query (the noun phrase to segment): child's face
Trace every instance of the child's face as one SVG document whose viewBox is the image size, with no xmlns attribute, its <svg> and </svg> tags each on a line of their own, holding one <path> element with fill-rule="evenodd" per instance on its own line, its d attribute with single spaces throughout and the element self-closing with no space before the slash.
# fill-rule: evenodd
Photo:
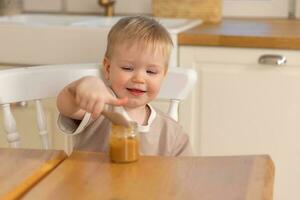
<svg viewBox="0 0 300 200">
<path fill-rule="evenodd" d="M 166 60 L 161 51 L 151 48 L 143 48 L 138 45 L 130 46 L 123 44 L 115 48 L 114 52 L 110 60 L 105 58 L 103 62 L 104 72 L 105 77 L 109 82 L 113 90 L 119 98 L 128 97 L 128 101 L 129 100 L 126 106 L 132 108 L 140 107 L 145 105 L 154 99 L 157 95 L 159 91 L 164 77 L 166 72 L 166 65 L 165 67 Z"/>
</svg>

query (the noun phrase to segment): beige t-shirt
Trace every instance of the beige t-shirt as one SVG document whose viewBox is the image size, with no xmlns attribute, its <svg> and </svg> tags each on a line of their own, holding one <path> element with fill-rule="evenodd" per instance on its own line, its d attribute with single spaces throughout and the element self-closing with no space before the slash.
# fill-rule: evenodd
<svg viewBox="0 0 300 200">
<path fill-rule="evenodd" d="M 153 108 L 152 106 L 148 105 L 151 111 L 150 116 L 148 120 L 148 124 L 144 126 L 138 124 L 138 130 L 140 133 L 140 141 L 141 147 L 140 151 L 142 155 L 150 155 L 173 156 L 192 156 L 192 150 L 188 135 L 184 132 L 182 127 L 175 121 L 162 112 Z M 73 134 L 75 140 L 74 149 L 83 151 L 102 152 L 108 152 L 108 144 L 111 122 L 101 115 L 96 121 L 91 121 L 90 114 L 86 113 L 82 121 L 77 121 L 66 117 L 62 115 L 59 116 L 58 125 L 63 132 L 67 134 Z M 129 118 L 128 114 L 126 112 L 122 107 L 118 107 L 120 112 Z"/>
</svg>

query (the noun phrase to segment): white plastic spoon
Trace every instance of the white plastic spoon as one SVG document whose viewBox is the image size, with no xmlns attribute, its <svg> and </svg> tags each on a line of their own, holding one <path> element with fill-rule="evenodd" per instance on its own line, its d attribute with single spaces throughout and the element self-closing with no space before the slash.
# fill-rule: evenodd
<svg viewBox="0 0 300 200">
<path fill-rule="evenodd" d="M 104 109 L 102 112 L 102 114 L 115 124 L 120 125 L 127 127 L 130 127 L 131 126 L 129 121 L 121 114 L 117 112 L 111 111 L 109 111 Z"/>
</svg>

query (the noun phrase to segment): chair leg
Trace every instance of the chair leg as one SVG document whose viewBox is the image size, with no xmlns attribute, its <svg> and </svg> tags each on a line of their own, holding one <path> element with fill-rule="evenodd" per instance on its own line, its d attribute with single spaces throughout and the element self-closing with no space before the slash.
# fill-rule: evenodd
<svg viewBox="0 0 300 200">
<path fill-rule="evenodd" d="M 14 148 L 19 148 L 20 146 L 20 138 L 18 133 L 17 130 L 16 122 L 14 117 L 11 111 L 10 106 L 9 104 L 5 104 L 1 106 L 3 107 L 4 125 L 5 130 L 7 133 L 7 140 L 11 147 Z"/>
</svg>

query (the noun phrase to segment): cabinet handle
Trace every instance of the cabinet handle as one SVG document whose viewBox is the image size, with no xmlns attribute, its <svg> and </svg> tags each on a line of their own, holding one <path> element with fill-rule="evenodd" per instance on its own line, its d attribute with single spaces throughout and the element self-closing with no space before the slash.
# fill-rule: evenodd
<svg viewBox="0 0 300 200">
<path fill-rule="evenodd" d="M 280 66 L 286 64 L 287 60 L 286 57 L 285 57 L 281 55 L 270 54 L 267 54 L 260 56 L 258 62 L 259 64 L 274 65 Z"/>
</svg>

